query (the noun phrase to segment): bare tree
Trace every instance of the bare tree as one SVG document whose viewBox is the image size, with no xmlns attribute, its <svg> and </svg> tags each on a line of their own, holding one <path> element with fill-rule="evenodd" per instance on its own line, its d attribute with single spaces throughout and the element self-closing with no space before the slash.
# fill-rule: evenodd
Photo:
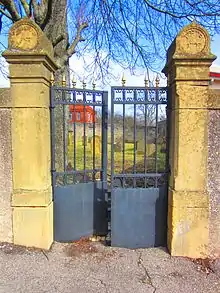
<svg viewBox="0 0 220 293">
<path fill-rule="evenodd" d="M 60 67 L 57 78 L 67 71 L 69 58 L 75 53 L 82 54 L 88 52 L 93 56 L 90 68 L 95 74 L 98 79 L 105 76 L 109 73 L 110 61 L 116 62 L 124 67 L 133 70 L 138 66 L 157 70 L 163 61 L 166 48 L 181 27 L 194 20 L 207 28 L 211 34 L 219 33 L 220 15 L 220 4 L 219 0 L 172 0 L 168 1 L 164 0 L 96 0 L 92 1 L 76 0 L 0 0 L 0 29 L 2 37 L 7 33 L 8 29 L 12 23 L 17 21 L 23 17 L 30 17 L 37 23 L 46 34 L 53 44 L 55 58 Z"/>
<path fill-rule="evenodd" d="M 1 38 L 0 51 L 4 50 L 7 34 L 10 27 L 13 23 L 24 17 L 30 17 L 43 30 L 53 45 L 55 59 L 60 68 L 56 73 L 55 81 L 60 82 L 64 73 L 69 78 L 69 58 L 76 53 L 83 56 L 87 53 L 92 57 L 92 61 L 87 70 L 93 74 L 96 79 L 103 80 L 111 73 L 111 64 L 119 64 L 124 68 L 133 71 L 138 67 L 142 67 L 153 70 L 158 70 L 161 66 L 161 62 L 164 62 L 165 51 L 173 38 L 181 27 L 194 20 L 207 28 L 211 34 L 219 33 L 220 21 L 220 0 L 119 0 L 24 0 L 0 0 L 0 28 Z M 59 126 L 59 129 L 62 133 L 62 118 L 61 111 L 58 111 L 56 120 Z M 62 136 L 58 134 L 58 153 L 62 153 Z M 61 166 L 62 155 L 59 164 Z"/>
<path fill-rule="evenodd" d="M 57 72 L 57 80 L 61 79 L 62 75 L 67 72 L 69 59 L 75 52 L 77 44 L 83 41 L 82 33 L 88 26 L 88 24 L 81 13 L 81 5 L 75 9 L 78 10 L 76 19 L 74 21 L 75 33 L 70 42 L 69 37 L 67 21 L 68 11 L 67 0 L 43 0 L 39 1 L 35 0 L 0 0 L 0 11 L 3 16 L 1 22 L 5 32 L 5 26 L 8 27 L 13 23 L 24 17 L 32 18 L 40 27 L 45 33 L 53 45 L 55 59 L 60 68 Z"/>
<path fill-rule="evenodd" d="M 219 33 L 220 12 L 220 2 L 217 0 L 205 0 L 201 1 L 187 0 L 149 0 L 117 0 L 95 0 L 92 5 L 87 7 L 87 14 L 89 21 L 89 29 L 85 31 L 86 39 L 81 55 L 86 51 L 94 53 L 94 58 L 91 66 L 99 77 L 107 76 L 112 61 L 134 72 L 136 67 L 142 67 L 157 71 L 164 62 L 165 53 L 167 48 L 175 36 L 182 27 L 194 20 L 207 28 L 211 34 Z"/>
</svg>

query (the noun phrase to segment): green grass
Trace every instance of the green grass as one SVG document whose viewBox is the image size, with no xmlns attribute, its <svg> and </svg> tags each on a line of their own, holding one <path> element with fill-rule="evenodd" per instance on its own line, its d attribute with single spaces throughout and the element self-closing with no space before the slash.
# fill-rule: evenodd
<svg viewBox="0 0 220 293">
<path fill-rule="evenodd" d="M 84 167 L 84 147 L 81 141 L 76 142 L 76 170 L 93 169 L 93 148 L 88 142 L 85 148 L 85 160 L 86 162 Z M 134 145 L 131 143 L 125 143 L 125 173 L 132 173 L 134 164 Z M 122 173 L 122 159 L 123 161 L 122 151 L 114 152 L 114 173 Z M 158 145 L 157 156 L 158 159 L 157 162 L 158 171 L 163 171 L 165 167 L 166 154 L 161 152 L 161 145 Z M 136 173 L 144 173 L 144 153 L 136 152 Z M 147 162 L 147 172 L 155 172 L 155 151 L 148 157 Z M 68 148 L 67 159 L 68 163 L 71 163 L 72 167 L 74 166 L 74 148 L 69 146 Z M 95 168 L 101 168 L 101 153 L 98 153 L 96 149 L 95 162 Z M 108 144 L 108 173 L 111 174 L 111 146 L 112 145 Z"/>
</svg>

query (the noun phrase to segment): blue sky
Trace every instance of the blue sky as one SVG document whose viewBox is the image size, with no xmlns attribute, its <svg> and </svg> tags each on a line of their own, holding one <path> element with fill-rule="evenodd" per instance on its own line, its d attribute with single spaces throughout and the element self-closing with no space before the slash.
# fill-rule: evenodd
<svg viewBox="0 0 220 293">
<path fill-rule="evenodd" d="M 143 69 L 141 69 L 137 68 L 136 72 L 136 76 L 131 75 L 129 71 L 130 70 L 125 71 L 118 65 L 117 64 L 113 64 L 114 74 L 116 77 L 115 79 L 111 79 L 109 80 L 109 84 L 114 85 L 120 85 L 121 81 L 122 73 L 124 73 L 127 81 L 127 85 L 138 86 L 143 86 L 144 84 L 144 77 L 145 73 Z M 86 64 L 82 58 L 77 58 L 76 55 L 71 58 L 70 63 L 72 69 L 82 78 L 87 75 L 86 72 Z M 214 62 L 214 64 L 220 66 L 220 35 L 216 35 L 213 39 L 211 43 L 211 47 L 212 53 L 216 55 L 218 57 L 217 58 Z M 9 85 L 9 81 L 7 80 L 0 74 L 0 87 L 8 87 Z M 4 42 L 5 44 L 5 37 L 1 36 L 0 37 L 0 42 Z M 91 61 L 91 56 L 87 56 L 87 62 Z M 100 82 L 97 86 L 99 88 L 103 88 Z M 154 79 L 156 75 L 152 74 L 152 79 Z M 109 88 L 109 86 L 105 86 L 105 90 Z M 80 87 L 81 85 L 78 81 L 78 86 Z"/>
<path fill-rule="evenodd" d="M 125 75 L 126 79 L 126 84 L 132 86 L 144 86 L 144 82 L 145 70 L 143 69 L 137 68 L 136 72 L 137 76 L 131 75 L 129 70 L 124 71 L 119 65 L 115 64 L 114 63 L 112 67 L 114 71 L 114 75 L 117 77 L 114 79 L 112 79 L 108 82 L 112 85 L 121 85 L 121 78 L 123 74 Z M 73 56 L 70 61 L 70 65 L 71 67 L 76 73 L 79 77 L 83 78 L 84 74 L 86 77 L 86 72 L 87 64 L 86 62 L 90 63 L 90 56 L 87 56 L 84 61 L 76 56 Z M 220 66 L 220 35 L 216 35 L 211 42 L 211 50 L 213 54 L 217 56 L 217 58 L 212 65 L 216 65 Z M 102 87 L 101 83 L 98 85 L 100 89 L 109 89 L 109 86 L 105 87 L 107 86 Z M 151 76 L 152 80 L 155 79 L 156 75 L 152 73 Z M 166 80 L 162 81 L 161 81 L 165 86 Z M 165 64 L 165 59 L 164 62 L 161 69 L 162 69 Z M 79 86 L 81 85 L 79 81 Z"/>
<path fill-rule="evenodd" d="M 217 60 L 214 62 L 215 64 L 220 66 L 220 35 L 216 35 L 214 39 L 211 43 L 211 45 L 212 53 L 216 55 L 217 56 Z"/>
</svg>

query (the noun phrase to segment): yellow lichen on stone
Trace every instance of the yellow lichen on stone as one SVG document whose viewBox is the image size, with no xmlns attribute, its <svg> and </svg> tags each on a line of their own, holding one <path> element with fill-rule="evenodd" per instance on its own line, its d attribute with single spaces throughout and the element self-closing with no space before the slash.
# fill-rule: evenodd
<svg viewBox="0 0 220 293">
<path fill-rule="evenodd" d="M 210 37 L 207 31 L 202 27 L 195 22 L 192 22 L 192 23 L 184 27 L 179 33 L 176 39 L 176 49 L 175 54 L 179 54 L 179 52 L 182 56 L 184 54 L 189 56 L 193 56 L 197 55 L 201 56 L 203 53 L 203 55 L 210 54 Z"/>
<path fill-rule="evenodd" d="M 18 52 L 23 53 L 33 54 L 33 53 L 37 54 L 37 53 L 49 55 L 48 56 L 53 59 L 54 56 L 52 44 L 51 43 L 46 36 L 35 22 L 28 18 L 24 18 L 14 23 L 9 32 L 8 43 L 8 50 L 17 54 Z"/>
<path fill-rule="evenodd" d="M 13 207 L 13 240 L 14 244 L 40 248 L 45 249 L 49 249 L 53 241 L 53 204 L 52 202 L 46 207 Z"/>
<path fill-rule="evenodd" d="M 176 164 L 176 169 L 173 173 L 174 177 L 174 184 L 173 186 L 175 190 L 204 190 L 207 185 L 207 117 L 207 110 L 183 109 L 180 110 L 175 110 L 176 115 L 178 116 L 178 120 L 176 123 L 176 129 L 175 133 L 178 140 L 175 145 L 175 151 L 174 149 Z M 189 99 L 191 97 L 188 95 Z"/>
<path fill-rule="evenodd" d="M 208 179 L 207 162 L 208 164 L 208 108 L 211 100 L 209 97 L 209 68 L 215 57 L 210 50 L 210 38 L 208 32 L 202 27 L 195 22 L 183 28 L 168 50 L 167 61 L 164 71 L 168 77 L 170 90 L 171 110 L 170 157 L 169 159 L 171 172 L 169 184 L 170 187 L 168 205 L 168 247 L 171 254 L 176 256 L 199 257 L 204 258 L 208 256 L 209 252 L 209 194 L 207 189 Z"/>
<path fill-rule="evenodd" d="M 11 165 L 12 177 L 11 181 L 12 189 L 5 198 L 10 198 L 9 203 L 13 214 L 11 218 L 13 219 L 12 232 L 13 242 L 17 244 L 42 248 L 49 249 L 53 241 L 53 208 L 51 178 L 50 109 L 50 83 L 51 73 L 56 71 L 58 67 L 54 62 L 53 57 L 53 49 L 52 45 L 40 28 L 30 19 L 25 18 L 12 25 L 9 34 L 8 49 L 3 54 L 9 65 L 9 75 L 11 86 L 9 95 L 0 96 L 0 112 L 5 108 L 10 109 L 11 124 L 10 122 Z M 8 211 L 8 205 L 4 202 L 4 209 Z M 4 215 L 4 220 L 10 222 Z"/>
<path fill-rule="evenodd" d="M 42 189 L 44 190 L 51 186 L 51 177 L 50 173 L 51 165 L 50 138 L 50 116 L 49 109 L 41 108 L 15 108 L 12 113 L 12 143 L 14 147 L 13 150 L 13 185 L 15 190 L 20 189 L 35 190 Z"/>
<path fill-rule="evenodd" d="M 168 205 L 168 219 L 169 217 L 168 226 L 168 247 L 172 256 L 184 256 L 194 258 L 206 258 L 208 253 L 209 232 L 208 227 L 208 221 L 209 213 L 208 208 L 195 208 L 185 207 L 179 208 Z"/>
<path fill-rule="evenodd" d="M 181 58 L 185 56 L 186 57 L 185 62 L 193 63 L 193 59 L 198 59 L 202 60 L 208 58 L 217 58 L 211 53 L 210 44 L 210 37 L 208 31 L 203 27 L 195 22 L 193 22 L 186 26 L 180 31 L 168 50 L 167 57 L 167 61 L 171 60 Z"/>
</svg>

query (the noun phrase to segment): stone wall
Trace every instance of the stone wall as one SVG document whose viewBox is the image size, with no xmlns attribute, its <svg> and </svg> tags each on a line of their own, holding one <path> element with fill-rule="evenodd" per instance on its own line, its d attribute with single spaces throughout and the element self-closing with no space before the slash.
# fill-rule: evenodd
<svg viewBox="0 0 220 293">
<path fill-rule="evenodd" d="M 213 61 L 216 57 L 210 52 L 210 38 L 208 32 L 203 28 L 195 23 L 192 23 L 184 28 L 178 35 L 169 49 L 167 56 L 167 64 L 164 71 L 168 78 L 169 103 L 170 105 L 169 113 L 170 125 L 171 125 L 169 142 L 170 147 L 169 162 L 171 171 L 169 183 L 168 218 L 168 247 L 172 255 L 199 258 L 212 257 L 214 250 L 220 245 L 219 230 L 219 201 L 219 176 L 218 170 L 219 158 L 218 154 L 219 150 L 219 124 L 218 120 L 219 114 L 219 102 L 218 98 L 211 95 L 210 84 L 209 69 Z"/>
<path fill-rule="evenodd" d="M 0 92 L 0 165 L 1 169 L 0 182 L 1 186 L 0 197 L 0 226 L 0 241 L 6 241 L 21 245 L 31 246 L 48 249 L 51 245 L 53 241 L 53 207 L 52 196 L 51 175 L 50 108 L 50 85 L 51 73 L 55 71 L 57 67 L 53 60 L 53 50 L 52 45 L 37 25 L 29 19 L 22 19 L 14 24 L 11 28 L 9 34 L 8 49 L 3 54 L 9 65 L 10 90 L 8 89 Z"/>
<path fill-rule="evenodd" d="M 0 188 L 0 241 L 7 242 L 12 242 L 12 234 L 13 236 L 12 227 L 12 210 L 11 205 L 12 183 L 12 145 L 11 126 L 11 122 L 12 112 L 10 108 L 7 108 L 8 101 L 11 100 L 10 89 L 6 88 L 7 89 L 0 89 Z"/>
<path fill-rule="evenodd" d="M 207 178 L 209 198 L 209 254 L 213 257 L 220 257 L 220 91 L 214 90 L 210 90 L 208 104 L 208 167 L 208 178 Z"/>
</svg>

